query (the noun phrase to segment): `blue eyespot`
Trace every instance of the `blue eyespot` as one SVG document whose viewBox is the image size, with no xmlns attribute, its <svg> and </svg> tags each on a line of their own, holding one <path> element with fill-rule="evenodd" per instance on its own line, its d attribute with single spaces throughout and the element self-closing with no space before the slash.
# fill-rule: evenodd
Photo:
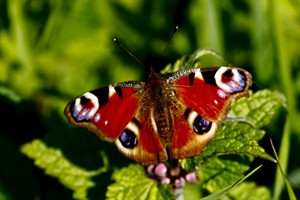
<svg viewBox="0 0 300 200">
<path fill-rule="evenodd" d="M 119 139 L 122 145 L 126 148 L 134 148 L 137 144 L 137 139 L 135 134 L 131 131 L 127 129 L 125 129 L 120 136 Z"/>
<path fill-rule="evenodd" d="M 200 116 L 197 116 L 194 121 L 193 125 L 194 129 L 194 133 L 195 132 L 198 134 L 202 134 L 208 132 L 211 128 L 212 123 L 206 119 Z"/>
</svg>

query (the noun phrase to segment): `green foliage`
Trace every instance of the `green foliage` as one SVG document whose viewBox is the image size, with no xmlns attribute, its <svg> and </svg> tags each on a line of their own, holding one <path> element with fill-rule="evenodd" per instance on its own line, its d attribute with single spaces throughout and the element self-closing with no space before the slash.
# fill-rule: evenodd
<svg viewBox="0 0 300 200">
<path fill-rule="evenodd" d="M 217 191 L 229 186 L 239 179 L 242 178 L 244 173 L 248 170 L 249 170 L 249 166 L 250 162 L 249 161 L 245 161 L 243 162 L 240 160 L 232 158 L 219 158 L 215 157 L 205 163 L 200 169 L 198 175 L 200 179 L 203 184 L 202 187 L 207 190 L 211 193 L 217 192 Z"/>
<path fill-rule="evenodd" d="M 268 125 L 271 120 L 278 111 L 278 109 L 282 108 L 284 106 L 285 108 L 285 97 L 281 94 L 277 92 L 273 92 L 269 90 L 261 90 L 254 94 L 248 98 L 243 98 L 238 101 L 238 103 L 233 103 L 231 111 L 232 112 L 228 115 L 232 114 L 236 117 L 241 117 L 257 128 L 260 128 L 264 126 Z"/>
<path fill-rule="evenodd" d="M 284 180 L 284 182 L 287 188 L 288 194 L 290 200 L 295 200 L 297 199 L 294 193 L 291 185 L 282 168 L 281 164 L 277 155 L 276 151 L 272 142 L 272 141 L 271 139 L 272 147 L 273 151 L 276 158 L 276 160 L 278 163 L 278 167 Z"/>
<path fill-rule="evenodd" d="M 246 199 L 250 199 L 257 195 L 256 194 L 259 194 L 259 197 L 263 199 L 269 199 L 270 197 L 270 193 L 268 189 L 260 186 L 260 187 L 255 185 L 257 184 L 250 182 L 244 182 L 247 178 L 257 171 L 258 169 L 262 167 L 262 165 L 261 165 L 254 169 L 245 176 L 233 184 L 218 191 L 206 197 L 202 198 L 202 200 L 226 199 L 239 199 L 241 198 Z M 249 191 L 250 189 L 250 192 L 245 192 L 245 189 Z M 231 189 L 236 188 L 233 190 Z M 255 194 L 256 191 L 257 193 Z"/>
<path fill-rule="evenodd" d="M 274 160 L 269 155 L 265 153 L 264 149 L 259 146 L 258 141 L 264 136 L 265 132 L 256 128 L 250 127 L 252 125 L 235 123 L 236 124 L 230 124 L 220 127 L 217 135 L 215 139 L 207 146 L 202 155 L 205 157 L 210 157 L 216 155 L 227 155 L 231 154 L 250 155 L 258 157 L 261 157 L 265 159 Z"/>
<path fill-rule="evenodd" d="M 258 197 L 261 199 L 271 199 L 271 194 L 267 187 L 263 186 L 258 186 L 253 182 L 243 182 L 232 190 L 225 196 L 221 197 L 220 199 L 224 200 L 227 199 L 250 199 L 254 197 Z"/>
<path fill-rule="evenodd" d="M 119 199 L 117 200 L 128 199 L 172 199 L 172 193 L 170 192 L 170 188 L 163 187 L 158 185 L 155 181 L 146 176 L 145 172 L 142 166 L 138 165 L 131 165 L 127 167 L 115 172 L 112 177 L 116 182 L 108 187 L 108 190 L 106 194 L 107 199 Z"/>
<path fill-rule="evenodd" d="M 15 103 L 17 103 L 21 101 L 20 97 L 13 91 L 8 88 L 4 87 L 1 87 L 0 85 L 0 95 L 4 96 L 5 97 L 11 101 Z"/>
<path fill-rule="evenodd" d="M 65 158 L 62 154 L 61 150 L 50 148 L 45 145 L 42 141 L 38 139 L 26 144 L 21 147 L 21 152 L 28 156 L 30 158 L 34 160 L 35 165 L 39 167 L 44 170 L 46 174 L 53 177 L 58 178 L 60 182 L 68 188 L 74 191 L 73 198 L 78 199 L 87 199 L 87 191 L 90 187 L 94 187 L 95 183 L 90 178 L 106 171 L 106 167 L 101 168 L 95 171 L 88 171 L 84 169 L 73 164 Z"/>
<path fill-rule="evenodd" d="M 234 103 L 228 121 L 220 127 L 216 140 L 204 150 L 202 158 L 186 159 L 181 163 L 192 170 L 198 165 L 202 184 L 190 190 L 190 195 L 201 197 L 211 191 L 218 192 L 214 187 L 222 189 L 231 185 L 249 170 L 249 163 L 256 157 L 269 157 L 257 143 L 264 135 L 262 145 L 269 147 L 264 138 L 271 136 L 279 153 L 279 158 L 284 174 L 290 175 L 299 172 L 300 130 L 299 120 L 300 116 L 299 101 L 300 92 L 299 41 L 300 32 L 299 19 L 300 14 L 297 1 L 175 1 L 171 0 L 163 1 L 89 1 L 75 0 L 71 1 L 49 0 L 0 0 L 0 111 L 1 115 L 0 128 L 0 198 L 13 199 L 70 199 L 72 193 L 59 184 L 51 182 L 45 175 L 36 170 L 31 160 L 27 158 L 19 151 L 20 147 L 38 139 L 55 148 L 63 150 L 65 159 L 87 172 L 102 165 L 102 157 L 99 152 L 104 151 L 108 157 L 111 169 L 122 169 L 130 163 L 116 151 L 114 146 L 98 141 L 96 137 L 78 128 L 71 128 L 63 116 L 63 109 L 70 99 L 84 92 L 104 85 L 127 80 L 141 80 L 142 67 L 112 42 L 113 37 L 118 38 L 143 62 L 147 65 L 155 63 L 152 58 L 160 56 L 175 25 L 179 25 L 179 30 L 172 39 L 166 53 L 162 56 L 170 61 L 191 53 L 200 48 L 210 49 L 220 53 L 228 62 L 218 59 L 213 55 L 201 61 L 200 66 L 208 66 L 224 64 L 242 67 L 250 71 L 254 79 L 253 90 L 269 88 L 255 93 L 247 100 L 246 98 Z M 232 191 L 232 199 L 244 194 L 239 189 L 259 191 L 258 185 L 265 185 L 272 194 L 273 199 L 287 199 L 288 195 L 281 173 L 274 173 L 275 165 L 270 164 L 262 176 L 253 178 L 257 183 L 254 189 L 252 183 L 243 182 Z M 94 186 L 88 190 L 89 197 L 104 198 L 111 175 L 105 172 L 105 181 L 97 176 L 93 177 Z M 290 182 L 295 194 L 299 198 L 299 176 L 293 176 L 295 182 Z M 187 59 L 183 58 L 167 72 L 180 68 Z M 277 111 L 284 101 L 283 94 L 286 98 L 285 112 Z M 161 191 L 160 187 L 151 181 L 153 190 Z M 235 119 L 238 123 L 232 123 Z"/>
</svg>

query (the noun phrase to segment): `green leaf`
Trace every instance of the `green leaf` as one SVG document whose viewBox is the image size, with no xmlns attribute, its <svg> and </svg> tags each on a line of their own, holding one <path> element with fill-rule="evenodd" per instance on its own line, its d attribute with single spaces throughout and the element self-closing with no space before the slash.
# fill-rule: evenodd
<svg viewBox="0 0 300 200">
<path fill-rule="evenodd" d="M 200 199 L 202 196 L 201 191 L 200 193 L 201 189 L 201 185 L 199 184 L 186 184 L 183 191 L 183 199 Z"/>
<path fill-rule="evenodd" d="M 222 199 L 249 199 L 253 198 L 253 196 L 257 197 L 259 193 L 259 197 L 269 197 L 269 198 L 260 198 L 262 199 L 270 199 L 270 197 L 270 193 L 268 189 L 264 187 L 256 187 L 255 183 L 248 183 L 244 182 L 247 178 L 257 171 L 258 169 L 262 167 L 262 165 L 260 165 L 247 174 L 247 175 L 228 187 L 226 187 L 212 194 L 201 199 L 201 200 Z M 249 190 L 250 188 L 251 192 L 246 192 L 244 191 L 248 189 Z M 240 194 L 240 192 L 244 193 Z M 243 198 L 240 196 L 241 194 Z"/>
<path fill-rule="evenodd" d="M 248 98 L 242 98 L 232 103 L 231 111 L 228 116 L 234 115 L 236 117 L 242 117 L 249 121 L 256 128 L 260 128 L 269 124 L 270 120 L 273 118 L 280 108 L 285 107 L 285 97 L 281 93 L 275 92 L 268 90 L 260 90 L 252 95 Z"/>
<path fill-rule="evenodd" d="M 113 178 L 116 182 L 108 187 L 108 190 L 106 194 L 107 199 L 116 199 L 120 200 L 125 199 L 141 199 L 139 200 L 146 199 L 175 199 L 169 187 L 164 187 L 158 184 L 153 180 L 146 176 L 144 168 L 140 165 L 130 165 L 127 167 L 117 171 L 113 173 Z"/>
<path fill-rule="evenodd" d="M 287 188 L 288 194 L 290 200 L 295 200 L 297 199 L 295 195 L 291 185 L 286 175 L 285 174 L 279 159 L 274 146 L 272 141 L 271 139 L 271 144 L 275 157 L 277 161 L 278 166 L 281 174 L 284 180 L 284 182 Z"/>
<path fill-rule="evenodd" d="M 15 103 L 19 103 L 21 101 L 21 97 L 17 95 L 14 91 L 6 87 L 0 86 L 0 96 L 4 96 L 5 97 L 11 101 Z"/>
<path fill-rule="evenodd" d="M 245 123 L 235 123 L 231 124 L 221 125 L 218 130 L 217 136 L 208 144 L 202 153 L 202 156 L 206 158 L 214 156 L 227 155 L 233 154 L 242 155 L 246 155 L 250 156 L 259 157 L 270 160 L 271 161 L 275 161 L 271 156 L 267 154 L 263 148 L 259 146 L 258 141 L 265 135 L 265 131 L 254 128 L 250 125 Z"/>
<path fill-rule="evenodd" d="M 66 187 L 74 191 L 73 198 L 78 199 L 87 199 L 87 190 L 96 184 L 92 181 L 91 182 L 90 178 L 106 171 L 106 167 L 101 168 L 97 170 L 92 171 L 88 171 L 73 164 L 65 158 L 60 150 L 48 147 L 46 145 L 42 140 L 36 139 L 29 143 L 25 144 L 21 147 L 21 152 L 26 155 L 30 158 L 34 160 L 35 165 L 42 169 L 44 169 L 46 174 L 53 177 L 58 178 L 61 183 Z"/>
<path fill-rule="evenodd" d="M 228 194 L 223 196 L 219 199 L 225 200 L 230 199 L 253 199 L 253 197 L 257 197 L 260 199 L 271 199 L 271 195 L 270 191 L 267 187 L 263 186 L 257 186 L 255 182 L 244 182 L 237 185 L 227 193 Z"/>
<path fill-rule="evenodd" d="M 249 167 L 250 161 L 246 157 L 243 161 L 237 157 L 229 156 L 224 156 L 222 157 L 214 157 L 202 164 L 198 173 L 198 176 L 201 182 L 203 188 L 207 190 L 211 193 L 217 192 L 217 191 L 222 189 L 232 184 L 244 176 L 243 174 L 251 167 Z"/>
</svg>

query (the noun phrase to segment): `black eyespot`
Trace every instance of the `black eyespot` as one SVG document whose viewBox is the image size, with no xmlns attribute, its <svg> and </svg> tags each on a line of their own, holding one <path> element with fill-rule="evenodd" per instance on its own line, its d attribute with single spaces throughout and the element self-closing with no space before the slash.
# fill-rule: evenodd
<svg viewBox="0 0 300 200">
<path fill-rule="evenodd" d="M 233 74 L 232 70 L 228 70 L 224 72 L 223 75 L 223 76 L 228 77 L 232 77 L 233 75 Z"/>
<path fill-rule="evenodd" d="M 119 139 L 122 145 L 126 148 L 134 148 L 137 144 L 137 140 L 135 134 L 131 131 L 127 129 L 125 129 L 120 136 Z"/>
<path fill-rule="evenodd" d="M 197 116 L 196 119 L 195 119 L 193 124 L 194 130 L 197 134 L 202 134 L 208 132 L 210 130 L 212 123 L 206 119 L 200 116 Z"/>
<path fill-rule="evenodd" d="M 80 99 L 80 104 L 84 105 L 85 104 L 89 103 L 91 100 L 91 99 L 84 97 L 86 96 L 81 96 Z"/>
</svg>

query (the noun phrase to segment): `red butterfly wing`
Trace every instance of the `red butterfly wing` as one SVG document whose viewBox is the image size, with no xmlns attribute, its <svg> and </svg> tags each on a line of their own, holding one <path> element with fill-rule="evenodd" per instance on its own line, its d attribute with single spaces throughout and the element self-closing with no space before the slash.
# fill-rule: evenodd
<svg viewBox="0 0 300 200">
<path fill-rule="evenodd" d="M 151 120 L 151 113 L 149 97 L 145 93 L 143 84 L 135 82 L 126 82 L 94 90 L 86 93 L 76 98 L 69 103 L 65 110 L 65 114 L 69 121 L 74 125 L 86 128 L 93 132 L 102 140 L 110 142 L 114 142 L 117 147 L 124 155 L 141 163 L 145 164 L 156 163 L 161 160 L 166 160 L 167 158 L 166 148 L 161 141 L 157 132 L 153 128 Z"/>
<path fill-rule="evenodd" d="M 197 112 L 201 116 L 213 122 L 220 122 L 225 118 L 230 108 L 230 104 L 233 99 L 248 95 L 248 89 L 251 84 L 251 75 L 246 71 L 242 69 L 225 67 L 221 67 L 219 68 L 209 68 L 197 69 L 185 71 L 185 74 L 180 73 L 176 74 L 171 78 L 174 90 L 178 100 L 184 103 L 189 108 Z"/>
<path fill-rule="evenodd" d="M 176 114 L 173 119 L 174 127 L 172 133 L 171 139 L 170 152 L 170 158 L 181 159 L 193 156 L 200 155 L 204 147 L 213 139 L 215 135 L 217 130 L 218 124 L 206 120 L 200 116 L 194 111 L 191 111 L 186 107 Z M 202 124 L 200 123 L 202 119 Z"/>
<path fill-rule="evenodd" d="M 112 142 L 118 138 L 137 110 L 140 99 L 139 100 L 138 92 L 142 86 L 137 84 L 134 82 L 122 83 L 113 86 L 105 87 L 88 92 L 76 98 L 70 102 L 67 106 L 65 110 L 65 114 L 70 122 L 75 125 L 83 127 L 88 129 L 93 132 L 97 135 L 103 140 L 107 141 Z"/>
<path fill-rule="evenodd" d="M 116 140 L 115 143 L 120 151 L 125 155 L 130 158 L 142 164 L 146 165 L 161 162 L 167 160 L 166 146 L 161 139 L 158 133 L 154 128 L 151 119 L 151 110 L 148 105 L 143 104 L 136 113 L 133 118 L 126 127 L 121 136 L 120 139 Z M 134 138 L 134 142 L 130 142 L 127 140 L 129 145 L 127 145 L 126 139 L 131 139 Z"/>
<path fill-rule="evenodd" d="M 172 158 L 183 158 L 201 154 L 202 150 L 215 135 L 218 125 L 226 116 L 230 108 L 230 104 L 233 99 L 248 95 L 248 89 L 251 84 L 251 76 L 246 70 L 235 68 L 222 67 L 220 68 L 195 69 L 193 70 L 183 71 L 175 74 L 166 81 L 173 85 L 174 94 L 181 103 L 181 105 L 178 110 L 174 111 L 173 118 L 173 126 L 174 126 L 171 138 L 171 145 L 170 149 Z"/>
</svg>

